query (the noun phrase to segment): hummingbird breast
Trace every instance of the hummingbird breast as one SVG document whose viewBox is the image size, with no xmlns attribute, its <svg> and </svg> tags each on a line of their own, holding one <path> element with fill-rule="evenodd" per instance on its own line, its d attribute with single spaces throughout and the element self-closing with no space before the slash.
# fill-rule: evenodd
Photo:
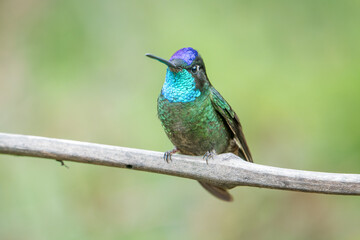
<svg viewBox="0 0 360 240">
<path fill-rule="evenodd" d="M 218 153 L 228 152 L 233 144 L 231 133 L 224 121 L 216 111 L 212 105 L 209 91 L 203 91 L 200 96 L 193 101 L 189 102 L 171 102 L 160 93 L 158 100 L 158 116 L 168 137 L 174 145 L 182 154 L 193 155 L 202 155 L 209 151 L 214 150 Z"/>
</svg>

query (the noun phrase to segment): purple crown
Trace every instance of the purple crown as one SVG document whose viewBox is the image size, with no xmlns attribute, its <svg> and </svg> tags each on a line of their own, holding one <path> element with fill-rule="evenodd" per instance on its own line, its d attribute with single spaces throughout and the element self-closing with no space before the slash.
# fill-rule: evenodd
<svg viewBox="0 0 360 240">
<path fill-rule="evenodd" d="M 186 47 L 188 48 L 183 48 L 174 53 L 170 59 L 170 61 L 174 59 L 180 59 L 184 60 L 187 64 L 188 65 L 190 65 L 193 61 L 198 55 L 198 52 L 192 48 L 190 47 Z"/>
</svg>

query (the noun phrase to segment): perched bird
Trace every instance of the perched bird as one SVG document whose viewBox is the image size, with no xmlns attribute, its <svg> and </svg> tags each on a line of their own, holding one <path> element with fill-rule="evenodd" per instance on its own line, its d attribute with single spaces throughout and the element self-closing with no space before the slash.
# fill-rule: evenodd
<svg viewBox="0 0 360 240">
<path fill-rule="evenodd" d="M 247 161 L 252 162 L 251 154 L 246 142 L 238 117 L 227 102 L 211 84 L 207 76 L 203 60 L 199 54 L 195 49 L 188 47 L 179 50 L 173 54 L 169 61 L 151 54 L 146 54 L 146 56 L 157 60 L 168 66 L 164 83 L 157 101 L 158 116 L 165 131 L 175 148 L 165 153 L 164 158 L 168 163 L 172 154 L 178 152 L 182 154 L 189 155 L 203 156 L 207 160 L 215 154 L 226 153 L 230 152 L 235 154 Z M 232 201 L 232 197 L 228 191 L 222 187 L 203 182 L 198 182 L 215 197 L 227 201 Z"/>
</svg>

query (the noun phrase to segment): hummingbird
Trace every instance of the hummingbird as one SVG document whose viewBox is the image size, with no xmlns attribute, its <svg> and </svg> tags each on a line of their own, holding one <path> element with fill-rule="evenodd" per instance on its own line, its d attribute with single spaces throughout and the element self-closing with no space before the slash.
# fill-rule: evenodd
<svg viewBox="0 0 360 240">
<path fill-rule="evenodd" d="M 177 153 L 188 155 L 201 156 L 207 161 L 217 154 L 226 153 L 234 153 L 246 161 L 253 162 L 251 154 L 243 133 L 241 124 L 237 115 L 227 102 L 215 88 L 211 84 L 206 73 L 204 62 L 198 51 L 190 47 L 186 47 L 179 50 L 174 53 L 169 60 L 164 59 L 151 54 L 146 54 L 146 56 L 159 61 L 167 66 L 165 81 L 163 85 L 159 96 L 157 100 L 157 109 L 158 117 L 166 134 L 174 146 L 173 150 L 164 153 L 164 159 L 169 163 L 172 154 Z M 225 201 L 232 201 L 233 199 L 230 193 L 224 187 L 199 181 L 200 185 L 215 197 Z"/>
</svg>

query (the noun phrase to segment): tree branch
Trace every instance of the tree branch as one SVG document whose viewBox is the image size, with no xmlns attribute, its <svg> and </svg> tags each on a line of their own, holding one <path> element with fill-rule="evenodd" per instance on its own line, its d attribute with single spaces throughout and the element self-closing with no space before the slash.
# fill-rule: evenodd
<svg viewBox="0 0 360 240">
<path fill-rule="evenodd" d="M 28 156 L 101 165 L 105 166 L 125 168 L 188 178 L 218 185 L 229 188 L 237 186 L 250 186 L 279 189 L 332 194 L 355 195 L 360 195 L 360 174 L 345 174 L 305 171 L 266 166 L 247 162 L 232 154 L 222 154 L 210 159 L 208 165 L 201 157 L 197 157 L 184 155 L 173 155 L 171 163 L 166 163 L 163 159 L 163 153 L 159 152 L 128 148 L 82 142 L 67 140 L 21 135 L 0 133 L 0 153 L 23 156 Z"/>
</svg>

